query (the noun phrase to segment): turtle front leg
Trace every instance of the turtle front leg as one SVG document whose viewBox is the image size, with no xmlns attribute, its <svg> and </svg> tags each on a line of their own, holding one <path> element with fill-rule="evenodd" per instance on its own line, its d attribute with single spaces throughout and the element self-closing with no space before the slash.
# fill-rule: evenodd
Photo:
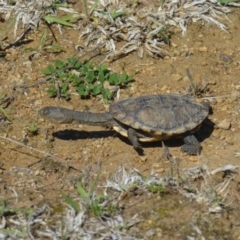
<svg viewBox="0 0 240 240">
<path fill-rule="evenodd" d="M 138 139 L 138 135 L 137 131 L 132 128 L 128 128 L 127 134 L 128 132 L 128 137 L 134 148 L 135 149 L 142 149 L 141 143 L 140 145 Z"/>
<path fill-rule="evenodd" d="M 201 146 L 199 142 L 194 135 L 189 135 L 187 136 L 183 139 L 185 144 L 181 147 L 181 150 L 184 152 L 186 152 L 191 155 L 199 155 L 201 151 Z"/>
</svg>

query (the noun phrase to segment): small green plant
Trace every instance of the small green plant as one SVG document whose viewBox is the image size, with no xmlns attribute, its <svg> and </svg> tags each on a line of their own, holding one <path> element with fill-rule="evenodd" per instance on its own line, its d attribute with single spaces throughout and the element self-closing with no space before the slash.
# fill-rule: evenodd
<svg viewBox="0 0 240 240">
<path fill-rule="evenodd" d="M 32 56 L 36 54 L 37 53 L 44 51 L 49 51 L 57 53 L 65 51 L 64 50 L 64 48 L 60 46 L 51 44 L 48 44 L 46 38 L 47 40 L 47 31 L 45 27 L 40 38 L 38 46 L 35 48 L 26 48 L 25 51 L 28 52 L 32 52 Z"/>
<path fill-rule="evenodd" d="M 104 88 L 104 82 L 108 81 L 110 85 L 113 85 L 123 87 L 129 86 L 130 83 L 133 79 L 133 75 L 129 76 L 124 70 L 122 74 L 114 73 L 110 72 L 106 65 L 95 66 L 90 62 L 82 63 L 75 58 L 71 57 L 65 61 L 56 60 L 54 65 L 50 65 L 45 69 L 41 72 L 50 77 L 46 80 L 52 84 L 48 90 L 48 94 L 52 97 L 62 97 L 69 101 L 70 97 L 69 90 L 70 86 L 74 87 L 78 94 L 82 97 L 88 97 L 97 95 L 102 94 L 104 102 L 107 103 L 111 96 L 111 90 Z"/>
<path fill-rule="evenodd" d="M 80 200 L 84 207 L 91 215 L 96 216 L 102 216 L 105 214 L 110 214 L 110 215 L 115 212 L 116 212 L 117 208 L 116 206 L 110 204 L 106 204 L 106 201 L 108 201 L 108 196 L 104 195 L 99 195 L 95 193 L 95 189 L 98 182 L 99 174 L 99 172 L 96 178 L 90 186 L 88 191 L 84 189 L 83 185 L 81 183 L 77 183 L 77 187 L 78 193 L 80 197 Z M 63 193 L 63 197 L 66 202 L 77 212 L 81 211 L 79 204 L 74 200 L 70 197 L 64 194 Z"/>
<path fill-rule="evenodd" d="M 150 180 L 138 171 L 135 172 L 141 177 L 141 178 L 144 183 L 144 185 L 148 191 L 153 192 L 151 193 L 156 193 L 161 194 L 163 191 L 163 185 L 158 183 L 159 182 L 153 181 L 148 181 Z"/>
<path fill-rule="evenodd" d="M 4 118 L 11 122 L 11 120 L 7 113 L 3 107 L 0 107 L 0 113 L 3 117 L 4 115 Z M 1 93 L 0 96 L 0 103 L 1 105 L 4 95 L 4 93 Z"/>
<path fill-rule="evenodd" d="M 235 2 L 239 2 L 239 0 L 218 0 L 218 2 L 222 4 L 226 4 Z"/>
<path fill-rule="evenodd" d="M 8 206 L 7 200 L 3 199 L 0 199 L 0 215 L 1 219 L 3 217 L 7 218 L 9 216 L 16 216 L 20 213 L 27 217 L 32 213 L 32 211 L 31 209 L 19 208 L 13 208 Z M 10 234 L 8 235 L 13 236 L 13 235 L 16 237 L 22 238 L 27 236 L 27 230 L 24 226 L 20 229 L 14 229 L 10 227 L 6 227 L 8 228 L 3 228 L 2 227 L 1 232 L 5 234 Z"/>
<path fill-rule="evenodd" d="M 146 187 L 148 190 L 149 191 L 153 193 L 157 193 L 161 194 L 163 191 L 163 186 L 159 184 L 154 183 L 150 183 L 146 185 Z"/>
<path fill-rule="evenodd" d="M 29 133 L 32 135 L 37 135 L 38 133 L 38 129 L 37 124 L 35 121 L 31 123 L 31 125 L 27 127 L 28 134 Z"/>
</svg>

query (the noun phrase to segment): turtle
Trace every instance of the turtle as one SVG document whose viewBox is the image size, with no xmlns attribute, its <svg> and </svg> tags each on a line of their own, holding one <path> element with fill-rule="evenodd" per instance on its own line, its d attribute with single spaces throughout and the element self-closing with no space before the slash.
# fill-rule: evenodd
<svg viewBox="0 0 240 240">
<path fill-rule="evenodd" d="M 191 155 L 195 155 L 200 154 L 201 148 L 200 144 L 193 133 L 197 131 L 209 113 L 209 104 L 196 102 L 191 96 L 178 94 L 160 94 L 156 95 L 150 95 L 127 98 L 111 103 L 108 112 L 102 113 L 80 112 L 61 107 L 46 106 L 38 112 L 45 119 L 51 120 L 56 123 L 77 123 L 91 125 L 99 125 L 112 128 L 123 136 L 128 137 L 134 148 L 138 150 L 142 148 L 139 142 L 145 142 L 160 141 L 175 138 L 183 138 L 184 144 L 181 148 L 181 150 Z"/>
</svg>

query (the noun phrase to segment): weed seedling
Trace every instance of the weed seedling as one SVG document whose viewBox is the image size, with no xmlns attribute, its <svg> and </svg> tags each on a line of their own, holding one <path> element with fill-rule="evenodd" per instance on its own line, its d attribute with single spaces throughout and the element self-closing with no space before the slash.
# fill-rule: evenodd
<svg viewBox="0 0 240 240">
<path fill-rule="evenodd" d="M 83 209 L 80 208 L 79 203 L 74 200 L 70 197 L 64 194 L 63 195 L 64 200 L 76 211 L 74 212 L 79 212 L 82 210 L 87 211 L 90 215 L 97 216 L 103 216 L 104 214 L 111 215 L 117 211 L 117 207 L 113 205 L 108 203 L 108 198 L 110 198 L 106 195 L 104 195 L 96 194 L 96 187 L 98 183 L 99 176 L 99 172 L 87 191 L 81 183 L 77 183 L 77 186 L 78 194 L 80 198 L 81 205 Z"/>
<path fill-rule="evenodd" d="M 31 125 L 26 128 L 28 133 L 30 133 L 32 135 L 37 135 L 38 134 L 38 130 L 37 123 L 36 122 L 32 122 Z"/>
<path fill-rule="evenodd" d="M 48 93 L 50 97 L 54 97 L 63 98 L 70 101 L 70 95 L 69 91 L 71 87 L 75 88 L 76 92 L 83 98 L 94 96 L 101 94 L 105 103 L 107 103 L 110 98 L 112 94 L 110 89 L 104 88 L 104 83 L 107 82 L 111 85 L 122 87 L 127 87 L 133 79 L 133 76 L 129 76 L 124 70 L 122 74 L 113 73 L 104 65 L 94 66 L 91 62 L 81 63 L 76 58 L 72 57 L 64 61 L 56 60 L 54 65 L 50 65 L 42 71 L 45 75 L 49 76 L 47 81 L 53 84 L 48 88 Z"/>
</svg>

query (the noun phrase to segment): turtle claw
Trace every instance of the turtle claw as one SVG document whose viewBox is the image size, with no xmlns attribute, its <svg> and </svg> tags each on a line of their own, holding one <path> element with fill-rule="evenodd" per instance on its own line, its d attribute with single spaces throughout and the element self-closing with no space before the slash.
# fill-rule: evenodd
<svg viewBox="0 0 240 240">
<path fill-rule="evenodd" d="M 184 138 L 184 140 L 185 144 L 181 147 L 181 150 L 184 152 L 186 152 L 191 155 L 199 155 L 201 151 L 201 147 L 198 141 L 194 135 L 189 135 Z"/>
<path fill-rule="evenodd" d="M 138 141 L 134 143 L 133 146 L 135 150 L 141 150 L 142 149 L 142 145 L 140 144 L 139 143 Z"/>
<path fill-rule="evenodd" d="M 138 137 L 138 133 L 136 132 L 137 131 L 131 128 L 129 128 L 128 131 L 128 137 L 134 148 L 134 149 L 138 150 L 143 148 L 142 147 L 140 143 L 139 145 Z"/>
</svg>

